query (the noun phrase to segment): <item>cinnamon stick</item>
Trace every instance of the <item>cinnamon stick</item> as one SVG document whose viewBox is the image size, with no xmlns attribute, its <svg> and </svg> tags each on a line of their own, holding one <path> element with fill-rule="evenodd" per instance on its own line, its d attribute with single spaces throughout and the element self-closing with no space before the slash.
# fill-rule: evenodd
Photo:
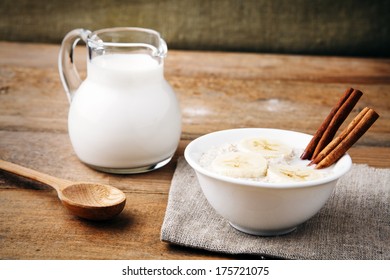
<svg viewBox="0 0 390 280">
<path fill-rule="evenodd" d="M 335 138 L 311 161 L 309 165 L 316 164 L 320 162 L 322 160 L 338 145 L 346 138 L 348 134 L 352 132 L 352 131 L 356 126 L 362 119 L 367 112 L 369 111 L 369 107 L 365 107 L 350 123 L 341 133 L 340 135 Z"/>
<path fill-rule="evenodd" d="M 367 109 L 363 109 L 364 113 L 358 115 L 350 124 L 347 128 L 342 134 L 346 133 L 345 137 L 340 141 L 336 139 L 334 140 L 340 142 L 332 149 L 325 149 L 326 154 L 324 158 L 317 164 L 315 168 L 318 169 L 325 168 L 331 165 L 341 158 L 346 152 L 372 125 L 378 118 L 380 116 L 372 109 Z M 348 129 L 348 127 L 352 127 L 352 129 Z M 335 146 L 332 143 L 331 146 Z"/>
<path fill-rule="evenodd" d="M 337 112 L 344 103 L 346 101 L 353 91 L 353 88 L 348 88 L 338 102 L 337 102 L 319 128 L 316 132 L 304 151 L 301 156 L 301 159 L 312 159 L 313 154 L 315 150 L 325 131 L 329 125 L 331 121 Z"/>
<path fill-rule="evenodd" d="M 329 125 L 324 132 L 319 142 L 316 147 L 314 152 L 312 156 L 314 158 L 331 142 L 337 131 L 341 125 L 348 116 L 362 95 L 363 94 L 361 91 L 354 89 L 353 91 L 338 110 L 332 119 Z"/>
</svg>

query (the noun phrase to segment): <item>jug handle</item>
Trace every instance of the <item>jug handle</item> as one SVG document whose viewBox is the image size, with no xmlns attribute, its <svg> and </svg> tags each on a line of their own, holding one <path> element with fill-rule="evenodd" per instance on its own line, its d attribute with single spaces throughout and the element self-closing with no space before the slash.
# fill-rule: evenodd
<svg viewBox="0 0 390 280">
<path fill-rule="evenodd" d="M 76 91 L 82 83 L 82 79 L 80 77 L 75 65 L 73 56 L 75 47 L 81 38 L 86 44 L 89 33 L 91 35 L 91 31 L 84 29 L 75 29 L 67 33 L 62 42 L 59 54 L 58 63 L 59 72 L 62 84 L 66 92 L 69 102 L 71 102 Z"/>
</svg>

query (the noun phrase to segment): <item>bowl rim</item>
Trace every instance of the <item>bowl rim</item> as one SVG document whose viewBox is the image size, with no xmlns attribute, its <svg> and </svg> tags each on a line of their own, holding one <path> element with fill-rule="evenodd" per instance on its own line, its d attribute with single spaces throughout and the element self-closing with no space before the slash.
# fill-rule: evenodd
<svg viewBox="0 0 390 280">
<path fill-rule="evenodd" d="M 271 131 L 285 133 L 285 132 L 304 135 L 302 136 L 313 137 L 313 135 L 291 130 L 268 128 L 238 128 L 222 130 L 211 132 L 198 137 L 190 142 L 186 147 L 184 151 L 184 156 L 187 162 L 195 171 L 207 176 L 224 182 L 253 187 L 277 189 L 290 188 L 302 188 L 322 185 L 337 180 L 351 169 L 352 165 L 352 160 L 348 153 L 344 154 L 333 166 L 333 172 L 328 176 L 308 181 L 300 182 L 274 183 L 264 182 L 230 177 L 218 174 L 208 170 L 200 165 L 193 157 L 191 153 L 194 148 L 199 142 L 211 137 L 215 137 L 218 135 L 225 133 L 238 133 L 238 131 L 256 131 Z M 336 168 L 341 165 L 342 168 Z"/>
</svg>

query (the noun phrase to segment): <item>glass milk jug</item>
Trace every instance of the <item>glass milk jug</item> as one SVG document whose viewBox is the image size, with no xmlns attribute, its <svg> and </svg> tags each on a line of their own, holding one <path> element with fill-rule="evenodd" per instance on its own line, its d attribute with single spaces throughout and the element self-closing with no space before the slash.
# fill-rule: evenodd
<svg viewBox="0 0 390 280">
<path fill-rule="evenodd" d="M 90 167 L 104 172 L 125 174 L 130 173 L 139 173 L 153 170 L 163 166 L 170 161 L 179 143 L 181 131 L 181 119 L 179 105 L 173 90 L 164 77 L 164 59 L 167 54 L 167 47 L 165 42 L 155 30 L 125 27 L 104 29 L 93 32 L 83 29 L 77 29 L 69 32 L 62 41 L 59 57 L 59 69 L 61 80 L 69 99 L 70 105 L 68 120 L 68 129 L 71 142 L 75 152 L 79 159 Z M 81 80 L 75 66 L 73 58 L 74 48 L 80 39 L 86 43 L 87 51 L 87 76 L 85 80 Z"/>
</svg>

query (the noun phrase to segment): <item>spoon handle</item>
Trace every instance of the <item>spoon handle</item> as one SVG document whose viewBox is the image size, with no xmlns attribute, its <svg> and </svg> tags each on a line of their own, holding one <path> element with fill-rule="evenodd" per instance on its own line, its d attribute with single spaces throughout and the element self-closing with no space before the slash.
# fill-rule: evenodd
<svg viewBox="0 0 390 280">
<path fill-rule="evenodd" d="M 66 186 L 70 185 L 72 182 L 62 179 L 58 178 L 27 168 L 10 162 L 4 161 L 0 159 L 0 169 L 16 174 L 29 179 L 43 183 L 52 187 L 57 190 L 57 192 L 64 188 Z"/>
</svg>

